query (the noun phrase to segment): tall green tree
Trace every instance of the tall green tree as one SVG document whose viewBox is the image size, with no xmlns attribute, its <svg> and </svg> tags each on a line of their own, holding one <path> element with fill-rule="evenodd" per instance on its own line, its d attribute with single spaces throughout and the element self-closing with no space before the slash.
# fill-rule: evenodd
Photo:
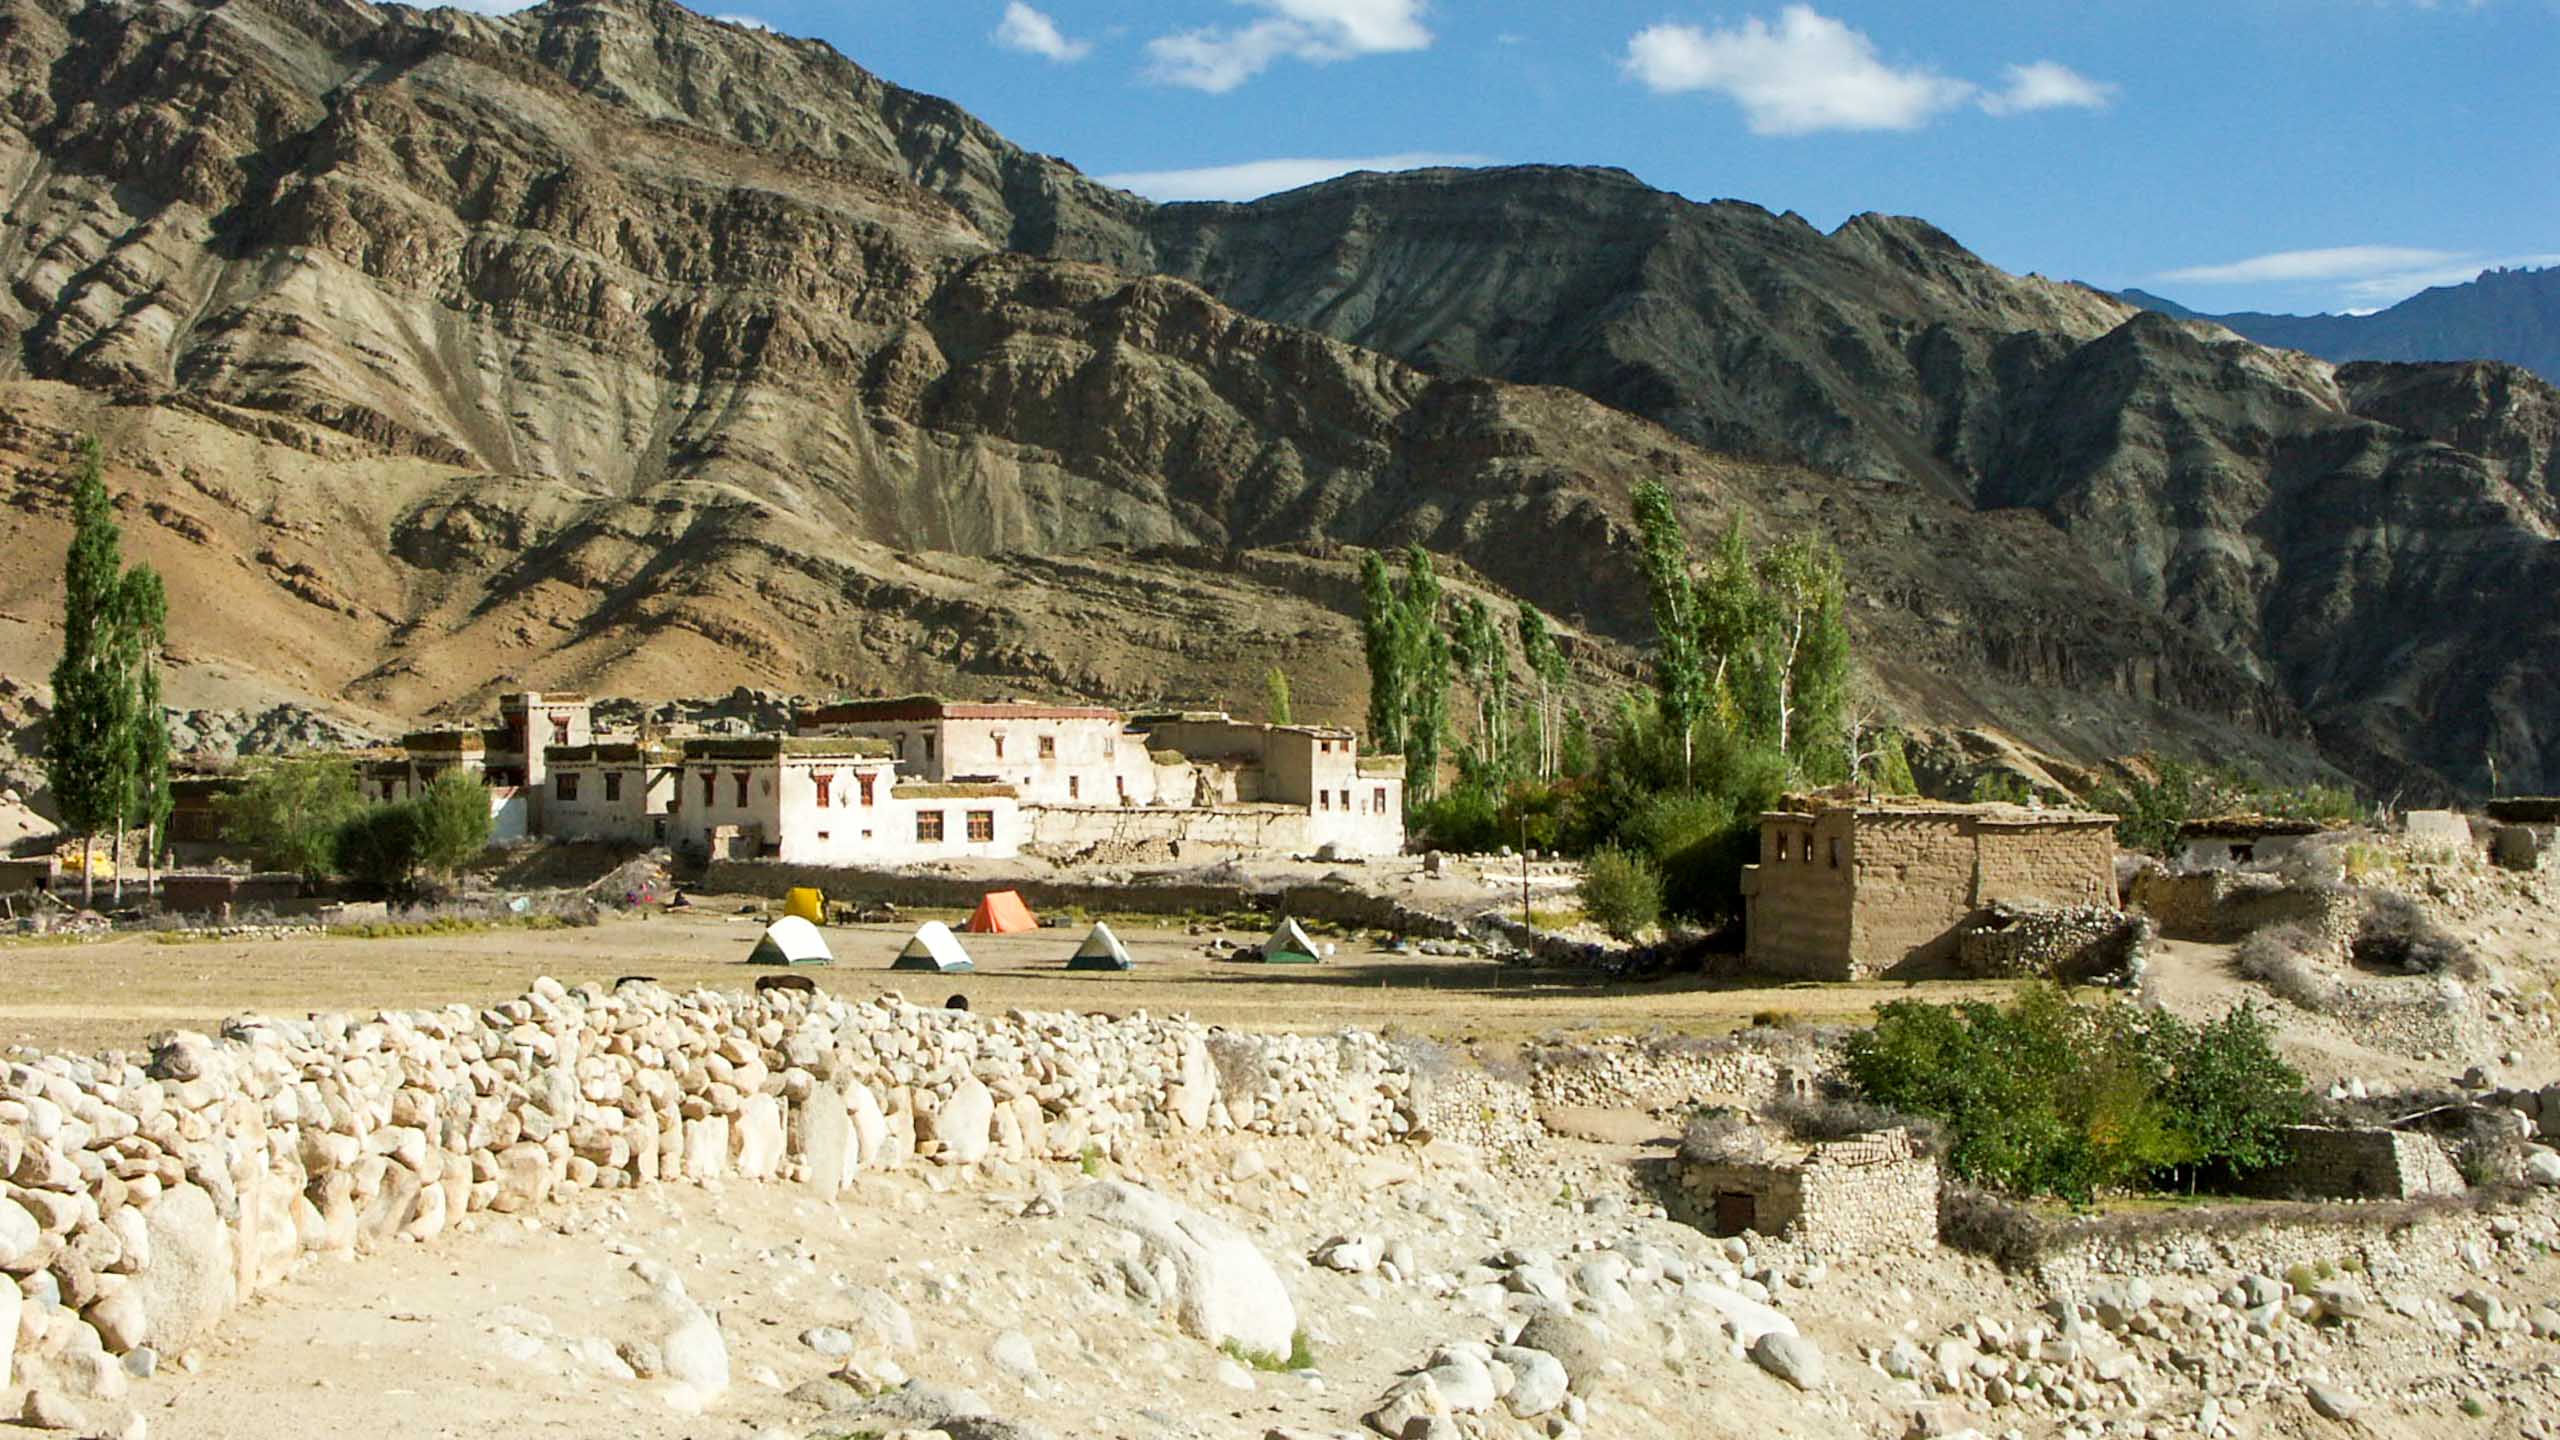
<svg viewBox="0 0 2560 1440">
<path fill-rule="evenodd" d="M 129 807 L 117 823 L 117 896 L 120 901 L 123 875 L 122 844 L 126 832 L 138 825 L 144 832 L 144 862 L 151 872 L 151 888 L 156 891 L 158 861 L 164 841 L 164 827 L 173 805 L 170 778 L 170 754 L 160 681 L 161 663 L 166 641 L 167 603 L 164 585 L 154 569 L 139 564 L 123 577 L 121 603 L 122 661 L 133 698 L 127 717 L 126 736 Z"/>
<path fill-rule="evenodd" d="M 1699 599 L 1691 572 L 1687 537 L 1666 487 L 1648 480 L 1637 487 L 1633 495 L 1639 562 L 1646 584 L 1657 633 L 1656 678 L 1663 718 L 1682 740 L 1684 781 L 1694 760 L 1690 737 L 1714 700 L 1714 682 L 1709 659 L 1702 650 Z"/>
<path fill-rule="evenodd" d="M 1518 625 L 1524 661 L 1537 686 L 1534 714 L 1537 775 L 1542 779 L 1554 779 L 1560 768 L 1558 711 L 1567 674 L 1567 664 L 1546 617 L 1535 608 L 1524 603 L 1519 609 Z"/>
<path fill-rule="evenodd" d="M 103 479 L 101 454 L 95 439 L 84 439 L 72 493 L 73 532 L 66 556 L 62 651 L 51 677 L 53 700 L 44 753 L 47 782 L 65 828 L 81 836 L 83 904 L 92 903 L 97 833 L 119 823 L 132 796 L 130 720 L 134 705 L 122 633 L 125 610 L 120 535 Z"/>
<path fill-rule="evenodd" d="M 1286 671 L 1276 665 L 1269 668 L 1265 677 L 1267 721 L 1275 725 L 1289 725 L 1294 723 L 1291 687 Z"/>
<path fill-rule="evenodd" d="M 1447 711 L 1452 649 L 1441 619 L 1443 593 L 1431 556 L 1417 543 L 1407 549 L 1407 574 L 1404 584 L 1404 641 L 1409 672 L 1413 677 L 1405 747 L 1409 758 L 1407 795 L 1427 801 L 1436 795 L 1443 743 L 1448 731 Z"/>
<path fill-rule="evenodd" d="M 1402 600 L 1381 553 L 1373 551 L 1363 557 L 1361 571 L 1363 602 L 1361 629 L 1370 682 L 1368 714 L 1369 746 L 1380 754 L 1405 754 L 1405 730 L 1411 686 L 1402 639 Z"/>
<path fill-rule="evenodd" d="M 1390 576 L 1384 556 L 1374 553 L 1364 558 L 1362 633 L 1371 681 L 1369 713 L 1371 747 L 1378 753 L 1401 753 L 1408 759 L 1408 804 L 1429 800 L 1434 795 L 1446 721 L 1447 696 L 1450 680 L 1450 643 L 1441 623 L 1442 591 L 1430 554 L 1418 544 L 1407 547 L 1402 580 Z"/>
<path fill-rule="evenodd" d="M 431 782 L 416 802 L 420 812 L 420 864 L 440 874 L 448 874 L 478 856 L 489 844 L 492 828 L 489 791 L 479 780 L 461 770 L 450 770 Z"/>
<path fill-rule="evenodd" d="M 1471 597 L 1456 608 L 1451 633 L 1452 654 L 1457 670 L 1475 693 L 1477 714 L 1474 739 L 1468 755 L 1468 768 L 1486 780 L 1506 780 L 1514 771 L 1513 741 L 1509 732 L 1511 667 L 1509 652 L 1502 631 L 1489 606 L 1481 597 Z"/>
</svg>

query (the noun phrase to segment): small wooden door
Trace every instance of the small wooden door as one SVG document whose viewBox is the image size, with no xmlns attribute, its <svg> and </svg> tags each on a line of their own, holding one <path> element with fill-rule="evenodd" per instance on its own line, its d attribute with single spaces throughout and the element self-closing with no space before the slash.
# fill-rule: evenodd
<svg viewBox="0 0 2560 1440">
<path fill-rule="evenodd" d="M 1757 1230 L 1756 1197 L 1746 1192 L 1719 1192 L 1715 1199 L 1715 1234 L 1728 1236 Z"/>
</svg>

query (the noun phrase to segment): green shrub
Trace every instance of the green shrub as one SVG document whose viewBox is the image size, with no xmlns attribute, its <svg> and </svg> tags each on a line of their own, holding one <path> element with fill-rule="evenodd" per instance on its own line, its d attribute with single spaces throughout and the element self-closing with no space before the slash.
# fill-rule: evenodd
<svg viewBox="0 0 2560 1440">
<path fill-rule="evenodd" d="M 417 800 L 420 847 L 419 862 L 431 871 L 450 872 L 477 857 L 489 844 L 491 829 L 489 793 L 476 779 L 457 770 L 440 775 Z"/>
<path fill-rule="evenodd" d="M 1631 941 L 1660 920 L 1664 900 L 1662 878 L 1648 857 L 1614 846 L 1605 846 L 1588 857 L 1580 889 L 1583 911 L 1616 940 Z"/>
<path fill-rule="evenodd" d="M 336 841 L 341 826 L 364 807 L 353 765 L 340 759 L 292 759 L 261 762 L 249 771 L 238 789 L 217 799 L 217 810 L 224 838 L 249 849 L 261 865 L 298 874 L 314 888 L 337 868 Z"/>
<path fill-rule="evenodd" d="M 426 847 L 426 823 L 423 805 L 413 799 L 368 808 L 344 820 L 337 830 L 334 846 L 337 872 L 364 891 L 399 898 L 414 894 L 414 879 Z"/>
<path fill-rule="evenodd" d="M 2124 1003 L 2077 1006 L 2056 989 L 2037 985 L 2004 1008 L 1979 1001 L 1947 1006 L 1900 1000 L 1882 1008 L 1875 1028 L 1850 1038 L 1846 1076 L 1871 1102 L 1945 1123 L 1950 1168 L 1960 1177 L 2014 1193 L 2055 1195 L 2084 1204 L 2102 1190 L 2247 1172 L 2281 1160 L 2281 1127 L 2299 1122 L 2309 1104 L 2302 1077 L 2273 1052 L 2269 1029 L 2248 1006 L 2202 1028 Z"/>
</svg>

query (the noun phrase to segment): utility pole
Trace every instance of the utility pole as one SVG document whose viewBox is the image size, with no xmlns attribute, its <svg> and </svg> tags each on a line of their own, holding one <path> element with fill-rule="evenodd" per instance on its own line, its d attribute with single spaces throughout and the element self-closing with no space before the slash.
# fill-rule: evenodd
<svg viewBox="0 0 2560 1440">
<path fill-rule="evenodd" d="M 1530 882 L 1529 851 L 1526 841 L 1526 814 L 1524 809 L 1519 818 L 1521 866 L 1521 884 L 1524 926 L 1534 931 L 1535 927 L 1530 898 Z"/>
</svg>

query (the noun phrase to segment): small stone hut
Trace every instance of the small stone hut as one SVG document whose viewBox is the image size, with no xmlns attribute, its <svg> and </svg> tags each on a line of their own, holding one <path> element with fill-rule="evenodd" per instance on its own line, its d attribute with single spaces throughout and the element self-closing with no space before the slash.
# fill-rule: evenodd
<svg viewBox="0 0 2560 1440">
<path fill-rule="evenodd" d="M 2181 864 L 2191 870 L 2234 868 L 2274 861 L 2298 849 L 2328 828 L 2316 820 L 2249 814 L 2232 814 L 2189 821 L 2180 826 Z"/>
<path fill-rule="evenodd" d="M 1758 1157 L 1680 1157 L 1674 1172 L 1687 1207 L 1698 1226 L 1720 1236 L 1750 1233 L 1785 1239 L 1815 1250 L 1840 1252 L 1932 1247 L 1938 1239 L 1940 1177 L 1938 1164 L 1905 1129 L 1896 1128 L 1838 1141 L 1782 1150 Z"/>
<path fill-rule="evenodd" d="M 2038 902 L 2056 906 L 2115 906 L 2113 815 L 2005 804 L 1964 804 L 1918 800 L 1793 796 L 1783 809 L 1762 815 L 1759 863 L 1745 867 L 1746 959 L 1761 973 L 1817 980 L 1859 980 L 1914 968 L 1948 968 L 1956 957 L 1962 934 L 1995 901 Z"/>
</svg>

